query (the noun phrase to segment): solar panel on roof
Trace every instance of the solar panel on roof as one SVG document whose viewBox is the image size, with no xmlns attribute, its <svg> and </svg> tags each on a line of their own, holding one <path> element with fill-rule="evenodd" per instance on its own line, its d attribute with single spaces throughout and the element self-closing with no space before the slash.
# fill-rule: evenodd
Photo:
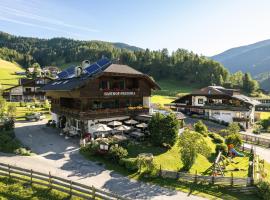
<svg viewBox="0 0 270 200">
<path fill-rule="evenodd" d="M 86 72 L 89 76 L 95 74 L 97 72 L 102 70 L 112 62 L 110 60 L 106 58 L 103 58 L 99 60 L 95 63 L 86 68 L 85 69 Z"/>
<path fill-rule="evenodd" d="M 61 79 L 66 78 L 73 76 L 74 74 L 75 76 L 75 67 L 73 66 L 71 67 L 70 67 L 56 75 Z"/>
<path fill-rule="evenodd" d="M 95 62 L 94 64 L 90 65 L 89 67 L 85 68 L 85 71 L 90 75 L 94 73 L 99 70 L 100 70 L 99 64 L 98 66 Z"/>
</svg>

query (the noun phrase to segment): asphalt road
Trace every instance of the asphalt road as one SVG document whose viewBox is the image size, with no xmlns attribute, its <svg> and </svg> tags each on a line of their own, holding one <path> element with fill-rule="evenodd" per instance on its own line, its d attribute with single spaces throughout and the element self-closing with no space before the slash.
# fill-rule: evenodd
<svg viewBox="0 0 270 200">
<path fill-rule="evenodd" d="M 24 122 L 16 123 L 15 133 L 18 139 L 24 144 L 32 149 L 37 155 L 28 157 L 3 154 L 0 154 L 0 158 L 1 162 L 26 168 L 45 173 L 51 172 L 51 174 L 55 175 L 85 184 L 94 186 L 133 199 L 156 199 L 154 200 L 169 199 L 175 200 L 190 199 L 198 200 L 203 198 L 155 185 L 132 180 L 117 173 L 106 169 L 100 164 L 87 160 L 79 154 L 79 150 L 78 141 L 70 140 L 65 140 L 64 137 L 59 135 L 55 129 L 45 127 L 45 121 L 41 122 Z"/>
</svg>

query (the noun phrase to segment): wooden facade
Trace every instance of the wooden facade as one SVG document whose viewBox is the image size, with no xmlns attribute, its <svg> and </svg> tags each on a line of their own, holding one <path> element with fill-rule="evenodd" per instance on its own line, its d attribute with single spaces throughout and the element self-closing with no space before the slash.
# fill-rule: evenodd
<svg viewBox="0 0 270 200">
<path fill-rule="evenodd" d="M 134 117 L 140 114 L 148 114 L 149 112 L 151 92 L 152 89 L 159 89 L 159 86 L 148 76 L 137 71 L 126 65 L 112 64 L 103 71 L 93 76 L 88 76 L 84 74 L 80 76 L 66 79 L 59 79 L 45 86 L 43 89 L 51 100 L 51 110 L 55 121 L 60 123 L 63 118 L 70 124 L 75 123 L 72 121 L 76 120 L 76 129 L 80 129 L 84 125 L 84 129 L 100 121 L 109 120 L 126 117 Z"/>
</svg>

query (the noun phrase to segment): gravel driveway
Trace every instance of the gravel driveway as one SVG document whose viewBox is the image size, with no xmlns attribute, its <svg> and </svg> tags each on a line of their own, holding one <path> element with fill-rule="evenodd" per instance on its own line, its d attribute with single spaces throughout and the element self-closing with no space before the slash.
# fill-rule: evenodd
<svg viewBox="0 0 270 200">
<path fill-rule="evenodd" d="M 64 137 L 59 135 L 56 130 L 45 126 L 45 121 L 40 122 L 24 122 L 16 123 L 16 127 L 15 131 L 16 135 L 22 143 L 31 148 L 37 155 L 29 157 L 17 156 L 4 154 L 0 154 L 0 158 L 1 162 L 18 166 L 46 173 L 50 172 L 53 174 L 89 185 L 93 185 L 96 187 L 104 189 L 132 199 L 173 199 L 177 200 L 188 199 L 205 199 L 200 197 L 177 191 L 150 184 L 128 179 L 128 178 L 109 170 L 107 170 L 102 166 L 87 160 L 79 154 L 79 150 L 78 141 L 70 140 L 65 140 Z"/>
</svg>

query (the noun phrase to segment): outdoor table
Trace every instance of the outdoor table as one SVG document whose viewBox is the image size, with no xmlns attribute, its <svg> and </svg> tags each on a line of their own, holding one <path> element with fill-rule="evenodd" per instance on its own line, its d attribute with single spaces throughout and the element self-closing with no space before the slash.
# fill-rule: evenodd
<svg viewBox="0 0 270 200">
<path fill-rule="evenodd" d="M 136 139 L 140 139 L 140 138 L 144 137 L 144 133 L 138 132 L 132 132 L 131 131 L 130 136 Z"/>
</svg>

